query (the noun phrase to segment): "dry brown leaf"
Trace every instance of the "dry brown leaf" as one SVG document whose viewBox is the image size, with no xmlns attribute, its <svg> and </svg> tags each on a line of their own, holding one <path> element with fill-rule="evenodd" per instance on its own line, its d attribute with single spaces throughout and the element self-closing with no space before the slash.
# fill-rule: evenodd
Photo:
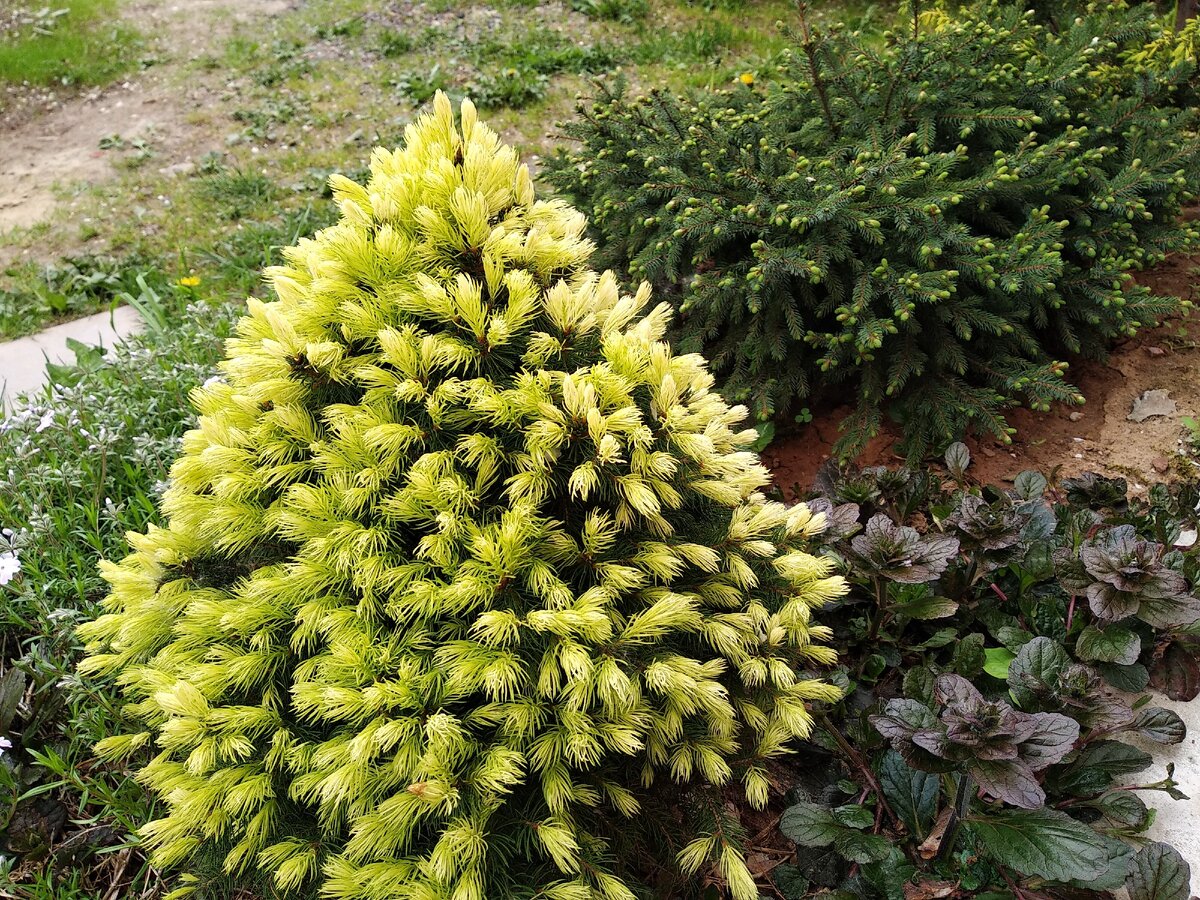
<svg viewBox="0 0 1200 900">
<path fill-rule="evenodd" d="M 942 811 L 926 839 L 919 845 L 918 850 L 921 857 L 926 860 L 933 859 L 939 852 L 946 830 L 949 825 L 954 812 L 953 807 L 946 807 Z"/>
<path fill-rule="evenodd" d="M 918 884 L 906 883 L 903 888 L 905 900 L 935 900 L 952 896 L 957 890 L 959 885 L 955 882 L 941 881 L 926 881 Z"/>
</svg>

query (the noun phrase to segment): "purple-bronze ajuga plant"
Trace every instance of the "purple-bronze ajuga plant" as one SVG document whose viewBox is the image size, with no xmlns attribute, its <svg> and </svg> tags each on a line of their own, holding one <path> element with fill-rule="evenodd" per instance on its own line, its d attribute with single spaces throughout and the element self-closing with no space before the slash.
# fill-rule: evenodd
<svg viewBox="0 0 1200 900">
<path fill-rule="evenodd" d="M 885 578 L 898 583 L 918 584 L 933 580 L 945 570 L 949 561 L 959 550 L 958 540 L 952 537 L 937 537 L 925 538 L 912 528 L 895 524 L 887 515 L 879 514 L 869 519 L 862 533 L 851 540 L 851 547 L 855 564 L 861 572 Z"/>
<path fill-rule="evenodd" d="M 1122 525 L 1102 532 L 1085 541 L 1079 552 L 1079 558 L 1089 581 L 1084 590 L 1093 613 L 1103 622 L 1115 622 L 1134 617 L 1157 629 L 1190 625 L 1200 620 L 1200 600 L 1191 595 L 1187 580 L 1164 561 L 1165 548 L 1161 544 L 1138 538 L 1133 525 Z"/>
<path fill-rule="evenodd" d="M 1022 713 L 1003 700 L 987 700 L 966 678 L 948 673 L 937 676 L 934 694 L 937 706 L 934 710 L 917 700 L 902 698 L 888 701 L 882 714 L 868 717 L 871 723 L 913 768 L 931 772 L 963 770 L 990 796 L 1014 806 L 1030 809 L 1042 807 L 1046 796 L 1035 774 L 1062 759 L 1073 750 L 1080 733 L 1079 723 L 1060 713 Z"/>
<path fill-rule="evenodd" d="M 1154 704 L 1151 683 L 1175 699 L 1192 699 L 1200 690 L 1200 609 L 1194 594 L 1200 571 L 1197 487 L 1153 488 L 1146 502 L 1130 501 L 1124 481 L 1092 475 L 1063 480 L 1029 471 L 1004 488 L 971 486 L 968 449 L 958 444 L 947 451 L 945 474 L 827 468 L 809 505 L 824 514 L 826 554 L 841 561 L 851 591 L 821 611 L 834 636 L 845 699 L 816 715 L 826 756 L 807 751 L 800 794 L 782 814 L 780 830 L 796 844 L 796 857 L 770 874 L 778 895 L 791 899 L 829 891 L 837 898 L 956 897 L 1108 900 L 1123 885 L 1135 896 L 1187 900 L 1190 871 L 1176 850 L 1143 837 L 1154 815 L 1145 797 L 1185 798 L 1170 773 L 1156 781 L 1138 777 L 1154 760 L 1144 747 L 1183 741 L 1186 727 L 1177 713 Z"/>
</svg>

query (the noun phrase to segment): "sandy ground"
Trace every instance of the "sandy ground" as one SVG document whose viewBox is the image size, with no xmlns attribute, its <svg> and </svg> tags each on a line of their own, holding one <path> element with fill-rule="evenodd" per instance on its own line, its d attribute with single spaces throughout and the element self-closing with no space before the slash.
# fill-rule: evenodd
<svg viewBox="0 0 1200 900">
<path fill-rule="evenodd" d="M 200 80 L 181 78 L 181 65 L 211 49 L 218 49 L 233 30 L 288 9 L 289 0 L 142 0 L 124 11 L 154 42 L 159 63 L 108 88 L 64 97 L 51 92 L 33 94 L 32 102 L 18 103 L 0 115 L 0 235 L 15 227 L 30 227 L 48 220 L 73 187 L 101 182 L 116 176 L 118 155 L 99 148 L 102 138 L 118 134 L 125 142 L 153 137 L 156 165 L 162 168 L 183 164 L 212 141 L 212 135 L 198 134 L 187 123 L 188 113 L 206 105 L 210 88 Z M 0 265 L 6 262 L 0 241 Z"/>
<path fill-rule="evenodd" d="M 180 130 L 182 111 L 166 99 L 169 95 L 161 88 L 148 89 L 139 82 L 127 82 L 117 87 L 65 102 L 48 114 L 33 119 L 0 136 L 0 232 L 15 227 L 30 227 L 48 219 L 59 201 L 56 188 L 101 181 L 115 175 L 111 154 L 98 148 L 102 137 L 117 134 L 126 140 L 150 137 L 169 139 Z"/>
</svg>

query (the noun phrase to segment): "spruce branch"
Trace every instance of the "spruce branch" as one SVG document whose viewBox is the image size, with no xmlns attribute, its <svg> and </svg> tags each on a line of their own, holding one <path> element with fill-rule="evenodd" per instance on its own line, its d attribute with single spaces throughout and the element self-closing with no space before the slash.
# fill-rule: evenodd
<svg viewBox="0 0 1200 900">
<path fill-rule="evenodd" d="M 797 8 L 802 37 L 801 46 L 807 60 L 813 87 L 820 100 L 825 119 L 832 135 L 836 138 L 840 137 L 840 128 L 832 112 L 826 87 L 817 58 L 817 49 L 807 16 L 808 6 L 807 2 L 798 2 Z"/>
</svg>

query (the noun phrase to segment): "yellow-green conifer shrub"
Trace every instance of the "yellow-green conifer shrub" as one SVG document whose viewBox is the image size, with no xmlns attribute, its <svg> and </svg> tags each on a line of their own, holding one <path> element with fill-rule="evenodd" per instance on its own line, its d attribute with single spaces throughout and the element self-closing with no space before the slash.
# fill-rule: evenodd
<svg viewBox="0 0 1200 900">
<path fill-rule="evenodd" d="M 763 763 L 809 732 L 808 700 L 838 695 L 828 684 L 797 674 L 832 657 L 809 613 L 844 589 L 827 564 L 802 549 L 822 523 L 806 509 L 766 501 L 767 474 L 747 447 L 755 432 L 737 430 L 745 412 L 721 400 L 700 356 L 675 356 L 661 338 L 669 316 L 665 304 L 642 316 L 649 289 L 623 297 L 612 274 L 591 271 L 583 217 L 560 202 L 536 200 L 528 172 L 464 102 L 459 127 L 448 99 L 439 95 L 433 111 L 408 128 L 403 150 L 374 152 L 368 186 L 334 178 L 341 221 L 287 252 L 288 265 L 268 272 L 278 300 L 253 302 L 229 346 L 222 379 L 195 392 L 200 424 L 187 437 L 162 506 L 169 525 L 130 537 L 134 553 L 103 571 L 112 588 L 105 614 L 84 628 L 91 672 L 115 674 L 142 730 L 103 741 L 105 755 L 145 748 L 153 755 L 139 777 L 162 800 L 163 817 L 143 829 L 158 864 L 175 867 L 202 853 L 218 854 L 228 872 L 269 872 L 279 892 L 331 897 L 477 900 L 629 898 L 636 884 L 621 874 L 598 823 L 639 816 L 639 794 L 656 779 L 718 786 L 738 778 L 756 805 L 768 795 Z M 685 870 L 715 862 L 738 899 L 757 896 L 737 849 L 717 829 L 690 834 L 678 861 Z"/>
</svg>

